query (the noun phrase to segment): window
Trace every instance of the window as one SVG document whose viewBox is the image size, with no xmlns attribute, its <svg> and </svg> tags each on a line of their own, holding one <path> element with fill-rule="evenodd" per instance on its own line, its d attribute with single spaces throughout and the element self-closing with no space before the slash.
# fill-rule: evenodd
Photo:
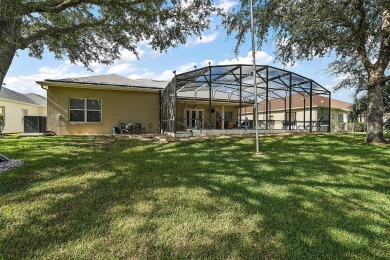
<svg viewBox="0 0 390 260">
<path fill-rule="evenodd" d="M 70 98 L 69 106 L 70 116 L 70 122 L 101 122 L 101 100 L 99 99 L 74 98 Z"/>
<path fill-rule="evenodd" d="M 338 114 L 338 122 L 344 122 L 344 115 L 342 114 Z"/>
<path fill-rule="evenodd" d="M 317 112 L 317 120 L 320 120 L 322 118 L 321 122 L 322 121 L 328 121 L 329 119 L 329 110 L 322 108 L 320 109 L 318 109 Z M 334 115 L 332 115 L 332 120 L 334 117 Z"/>
</svg>

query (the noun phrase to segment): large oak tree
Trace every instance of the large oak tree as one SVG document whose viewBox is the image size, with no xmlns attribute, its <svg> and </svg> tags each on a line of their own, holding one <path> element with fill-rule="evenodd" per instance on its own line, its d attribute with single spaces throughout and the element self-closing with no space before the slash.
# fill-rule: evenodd
<svg viewBox="0 0 390 260">
<path fill-rule="evenodd" d="M 384 109 L 383 100 L 384 86 L 390 79 L 389 71 L 390 53 L 390 0 L 254 0 L 254 11 L 258 49 L 270 38 L 277 43 L 276 57 L 284 63 L 293 62 L 297 60 L 310 60 L 316 57 L 335 56 L 336 60 L 328 68 L 336 74 L 344 74 L 345 78 L 339 86 L 348 87 L 355 87 L 367 89 L 368 103 L 368 119 L 367 142 L 385 142 L 383 131 L 383 113 Z M 230 34 L 235 34 L 238 41 L 237 48 L 243 43 L 250 27 L 250 9 L 249 0 L 241 0 L 241 5 L 226 14 L 224 24 Z"/>
<path fill-rule="evenodd" d="M 87 66 L 92 62 L 108 64 L 119 58 L 121 49 L 127 49 L 136 54 L 137 43 L 147 40 L 155 50 L 163 51 L 170 47 L 186 42 L 187 37 L 193 35 L 200 36 L 202 31 L 210 26 L 209 16 L 214 10 L 211 0 L 169 0 L 31 0 L 0 0 L 0 89 L 3 83 L 4 78 L 18 50 L 28 49 L 31 57 L 41 58 L 46 49 L 54 53 L 55 57 L 59 59 L 67 56 L 72 63 L 80 62 Z"/>
</svg>

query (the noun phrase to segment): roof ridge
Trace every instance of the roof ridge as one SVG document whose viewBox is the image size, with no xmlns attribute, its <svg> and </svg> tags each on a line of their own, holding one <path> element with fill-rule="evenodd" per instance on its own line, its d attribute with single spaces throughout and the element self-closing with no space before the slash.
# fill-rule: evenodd
<svg viewBox="0 0 390 260">
<path fill-rule="evenodd" d="M 51 82 L 57 82 L 73 84 L 86 84 L 100 86 L 111 86 L 128 87 L 139 88 L 158 89 L 162 89 L 169 83 L 162 81 L 158 81 L 151 79 L 130 79 L 130 78 L 115 74 L 107 74 L 103 75 L 96 75 L 84 77 L 69 78 L 59 79 L 47 79 L 44 81 Z M 36 82 L 39 84 L 41 82 Z"/>
</svg>

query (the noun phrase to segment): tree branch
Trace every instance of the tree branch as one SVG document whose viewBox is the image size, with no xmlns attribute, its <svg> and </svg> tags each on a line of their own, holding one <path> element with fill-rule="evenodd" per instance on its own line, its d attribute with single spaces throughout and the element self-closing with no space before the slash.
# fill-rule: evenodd
<svg viewBox="0 0 390 260">
<path fill-rule="evenodd" d="M 388 76 L 383 77 L 381 81 L 385 83 L 388 81 L 390 81 L 390 75 Z"/>
<path fill-rule="evenodd" d="M 381 28 L 382 32 L 382 38 L 377 62 L 375 63 L 375 67 L 384 71 L 385 71 L 390 61 L 390 10 L 383 8 L 382 15 L 382 24 Z"/>
<path fill-rule="evenodd" d="M 32 2 L 24 3 L 23 9 L 23 16 L 32 13 L 58 13 L 69 8 L 74 7 L 81 4 L 93 4 L 101 6 L 113 5 L 122 3 L 120 1 L 102 0 L 63 0 L 59 1 L 54 1 L 36 2 Z M 129 3 L 127 0 L 127 5 L 133 5 L 145 2 L 147 0 L 133 0 Z"/>
<path fill-rule="evenodd" d="M 364 9 L 364 5 L 363 0 L 360 0 L 357 7 L 356 8 L 357 10 L 360 14 L 360 19 L 358 23 L 357 27 L 354 31 L 358 55 L 367 71 L 372 70 L 372 64 L 369 59 L 366 51 L 367 33 L 366 35 L 367 29 L 366 10 Z"/>
<path fill-rule="evenodd" d="M 68 27 L 60 28 L 62 27 L 49 27 L 38 31 L 33 34 L 23 38 L 20 42 L 20 48 L 23 49 L 27 48 L 29 44 L 38 40 L 45 36 L 60 36 L 64 34 L 73 33 L 80 30 L 84 29 L 84 28 L 100 26 L 104 24 L 105 24 L 109 17 L 105 17 L 105 18 L 98 20 L 96 20 L 92 22 L 82 23 Z"/>
</svg>

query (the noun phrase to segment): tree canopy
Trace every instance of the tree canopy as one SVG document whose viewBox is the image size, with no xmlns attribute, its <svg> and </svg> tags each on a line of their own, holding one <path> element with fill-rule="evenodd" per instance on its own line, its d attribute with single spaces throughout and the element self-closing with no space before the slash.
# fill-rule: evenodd
<svg viewBox="0 0 390 260">
<path fill-rule="evenodd" d="M 186 42 L 187 37 L 194 35 L 200 36 L 202 31 L 210 26 L 209 16 L 215 9 L 211 0 L 193 0 L 189 1 L 169 0 L 31 0 L 0 0 L 0 87 L 18 49 L 28 49 L 31 57 L 42 58 L 45 49 L 53 52 L 56 58 L 61 59 L 66 55 L 72 63 L 79 62 L 87 66 L 92 62 L 108 64 L 119 58 L 121 49 L 127 49 L 137 55 L 136 46 L 141 41 L 147 41 L 156 50 L 162 51 Z"/>
<path fill-rule="evenodd" d="M 383 129 L 383 92 L 386 82 L 390 80 L 389 70 L 390 54 L 390 1 L 385 0 L 254 0 L 255 33 L 257 37 L 258 49 L 270 38 L 276 45 L 276 58 L 285 64 L 299 60 L 310 60 L 316 57 L 335 56 L 336 60 L 328 67 L 334 74 L 343 74 L 345 78 L 338 87 L 349 87 L 367 89 L 368 97 L 368 107 L 369 113 L 367 142 L 384 142 Z M 234 34 L 237 40 L 236 52 L 244 41 L 250 26 L 250 9 L 249 0 L 241 0 L 241 6 L 225 14 L 224 24 L 230 34 Z"/>
</svg>

